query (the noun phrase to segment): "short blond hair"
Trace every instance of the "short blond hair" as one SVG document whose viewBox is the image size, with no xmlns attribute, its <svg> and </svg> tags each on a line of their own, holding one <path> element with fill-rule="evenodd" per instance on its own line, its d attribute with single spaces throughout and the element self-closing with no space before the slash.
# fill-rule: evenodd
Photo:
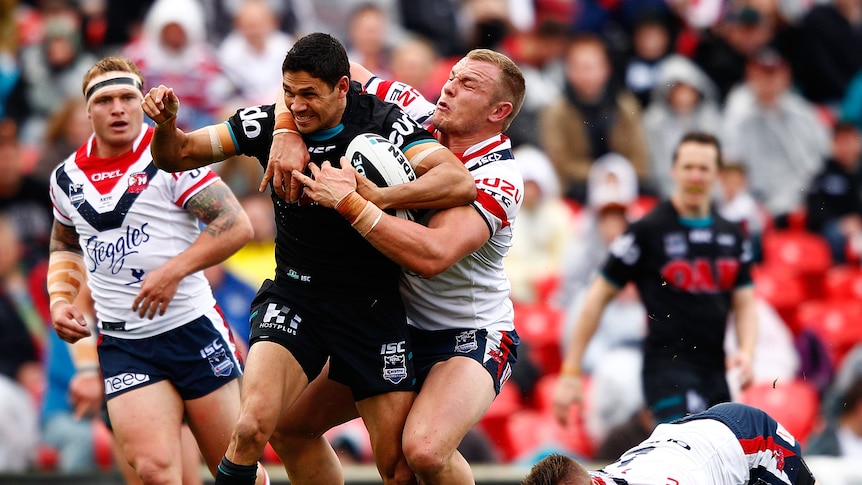
<svg viewBox="0 0 862 485">
<path fill-rule="evenodd" d="M 125 57 L 117 56 L 109 56 L 100 60 L 90 68 L 84 76 L 82 84 L 82 94 L 86 95 L 87 86 L 95 77 L 108 72 L 126 72 L 136 75 L 140 80 L 143 86 L 144 82 L 144 78 L 140 70 L 135 63 Z"/>
<path fill-rule="evenodd" d="M 526 478 L 522 481 L 521 485 L 591 485 L 591 478 L 589 472 L 575 460 L 567 456 L 554 453 L 541 460 L 532 467 L 530 472 Z"/>
<path fill-rule="evenodd" d="M 518 66 L 507 56 L 498 52 L 488 49 L 474 49 L 467 53 L 466 58 L 477 61 L 486 62 L 497 66 L 500 70 L 500 83 L 498 83 L 495 94 L 497 99 L 494 101 L 504 101 L 511 102 L 513 106 L 512 112 L 507 117 L 504 121 L 503 132 L 510 126 L 513 120 L 522 107 L 525 95 L 525 82 L 523 74 Z"/>
</svg>

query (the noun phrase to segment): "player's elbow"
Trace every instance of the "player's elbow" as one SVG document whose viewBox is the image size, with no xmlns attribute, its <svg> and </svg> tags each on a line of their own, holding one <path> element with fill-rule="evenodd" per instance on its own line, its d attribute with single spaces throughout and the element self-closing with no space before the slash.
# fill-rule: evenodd
<svg viewBox="0 0 862 485">
<path fill-rule="evenodd" d="M 247 214 L 244 211 L 240 213 L 242 217 L 238 217 L 236 225 L 236 232 L 239 245 L 236 250 L 239 249 L 254 238 L 254 228 Z"/>
<path fill-rule="evenodd" d="M 182 159 L 178 157 L 160 156 L 156 156 L 154 153 L 153 159 L 154 165 L 159 169 L 163 171 L 171 173 L 183 171 L 184 170 L 183 166 Z"/>
<path fill-rule="evenodd" d="M 438 251 L 429 253 L 424 256 L 416 258 L 408 262 L 405 266 L 406 269 L 421 276 L 426 279 L 431 279 L 449 269 L 455 262 L 443 252 Z"/>
</svg>

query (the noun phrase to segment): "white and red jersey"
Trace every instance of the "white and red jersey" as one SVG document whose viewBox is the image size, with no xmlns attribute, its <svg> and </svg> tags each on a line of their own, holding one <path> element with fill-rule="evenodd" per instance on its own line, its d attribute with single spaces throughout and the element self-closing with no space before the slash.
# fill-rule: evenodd
<svg viewBox="0 0 862 485">
<path fill-rule="evenodd" d="M 51 177 L 51 197 L 54 207 L 54 216 L 59 223 L 74 227 L 79 235 L 79 240 L 101 330 L 105 334 L 120 338 L 145 338 L 171 330 L 193 320 L 216 305 L 210 287 L 202 272 L 197 272 L 183 279 L 165 314 L 152 319 L 142 318 L 132 311 L 132 305 L 146 275 L 189 247 L 197 238 L 200 232 L 198 218 L 183 208 L 190 198 L 220 178 L 208 168 L 171 174 L 160 170 L 154 165 L 149 148 L 154 129 L 144 125 L 130 152 L 113 158 L 97 158 L 92 156 L 95 136 L 57 167 Z"/>
<path fill-rule="evenodd" d="M 463 258 L 449 269 L 433 278 L 427 279 L 405 270 L 402 276 L 400 287 L 410 325 L 427 330 L 438 330 L 456 328 L 479 329 L 484 328 L 505 331 L 514 330 L 514 313 L 510 295 L 511 286 L 504 270 L 503 260 L 511 246 L 514 221 L 522 203 L 523 179 L 512 152 L 511 141 L 504 135 L 498 134 L 471 147 L 464 154 L 456 154 L 472 174 L 478 188 L 478 198 L 471 204 L 484 219 L 490 234 L 489 240 L 475 252 Z M 410 116 L 430 129 L 434 106 L 409 85 L 373 78 L 366 86 L 366 91 L 376 94 L 381 99 L 397 104 Z"/>
<path fill-rule="evenodd" d="M 620 483 L 630 485 L 743 485 L 749 482 L 749 468 L 739 441 L 733 432 L 721 422 L 710 419 L 703 419 L 682 424 L 659 424 L 649 438 L 625 453 L 615 462 L 598 471 L 592 471 L 592 485 L 615 485 Z"/>
</svg>

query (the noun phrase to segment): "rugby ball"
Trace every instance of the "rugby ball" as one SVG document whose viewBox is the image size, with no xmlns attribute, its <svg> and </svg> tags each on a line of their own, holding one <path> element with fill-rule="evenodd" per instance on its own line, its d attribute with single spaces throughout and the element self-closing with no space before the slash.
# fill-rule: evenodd
<svg viewBox="0 0 862 485">
<path fill-rule="evenodd" d="M 410 163 L 400 148 L 378 134 L 364 133 L 355 137 L 348 145 L 345 156 L 357 172 L 369 179 L 379 187 L 389 187 L 409 182 L 416 179 L 416 175 Z M 415 220 L 417 212 L 412 210 L 397 209 L 397 210 L 387 212 L 401 218 Z"/>
</svg>

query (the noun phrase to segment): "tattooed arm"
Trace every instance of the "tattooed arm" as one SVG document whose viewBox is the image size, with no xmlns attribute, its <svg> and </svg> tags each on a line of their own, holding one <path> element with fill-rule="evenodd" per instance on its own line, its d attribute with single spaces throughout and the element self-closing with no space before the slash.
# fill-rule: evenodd
<svg viewBox="0 0 862 485">
<path fill-rule="evenodd" d="M 142 282 L 141 290 L 134 302 L 132 309 L 138 312 L 141 317 L 153 318 L 157 312 L 162 315 L 176 292 L 180 281 L 188 275 L 224 261 L 253 237 L 253 231 L 251 222 L 232 192 L 222 180 L 212 184 L 191 198 L 185 208 L 206 225 L 197 239 L 190 247 L 147 275 Z"/>
</svg>

